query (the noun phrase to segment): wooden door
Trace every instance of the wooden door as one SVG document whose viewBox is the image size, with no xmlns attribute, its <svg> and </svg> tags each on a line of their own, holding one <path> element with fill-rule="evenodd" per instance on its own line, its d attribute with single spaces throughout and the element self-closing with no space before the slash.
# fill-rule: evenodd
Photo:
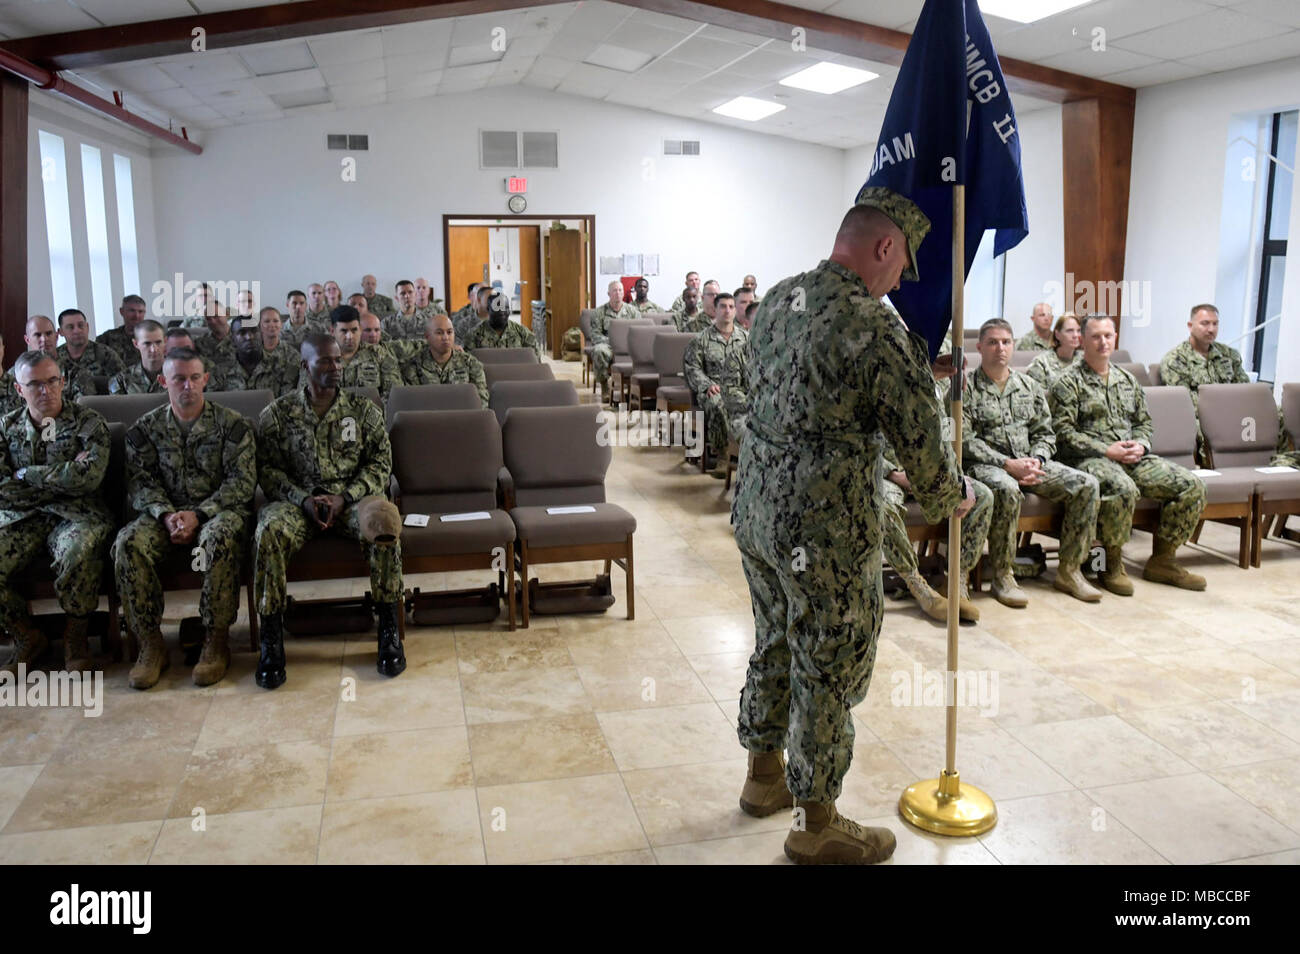
<svg viewBox="0 0 1300 954">
<path fill-rule="evenodd" d="M 485 226 L 449 226 L 448 254 L 451 286 L 446 292 L 446 307 L 449 313 L 453 313 L 468 301 L 466 291 L 469 283 L 481 283 L 488 280 L 489 250 L 489 228 Z"/>
<path fill-rule="evenodd" d="M 522 323 L 527 327 L 532 328 L 531 300 L 541 298 L 543 293 L 540 284 L 540 226 L 518 226 L 518 238 L 519 277 L 522 284 L 520 296 L 521 300 L 520 311 Z"/>
</svg>

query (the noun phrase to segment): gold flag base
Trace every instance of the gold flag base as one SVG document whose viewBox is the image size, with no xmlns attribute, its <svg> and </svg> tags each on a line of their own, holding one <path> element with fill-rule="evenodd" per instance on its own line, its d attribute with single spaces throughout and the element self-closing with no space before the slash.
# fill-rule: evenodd
<svg viewBox="0 0 1300 954">
<path fill-rule="evenodd" d="M 975 836 L 991 830 L 997 824 L 997 811 L 993 800 L 981 790 L 969 784 L 962 785 L 958 771 L 945 772 L 940 777 L 917 782 L 905 789 L 899 801 L 899 812 L 903 819 L 913 826 L 932 833 L 949 836 Z"/>
</svg>

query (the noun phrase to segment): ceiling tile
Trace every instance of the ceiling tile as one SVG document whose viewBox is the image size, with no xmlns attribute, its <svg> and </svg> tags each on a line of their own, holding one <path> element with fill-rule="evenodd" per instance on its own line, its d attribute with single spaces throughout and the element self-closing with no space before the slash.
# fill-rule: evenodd
<svg viewBox="0 0 1300 954">
<path fill-rule="evenodd" d="M 447 19 L 384 27 L 381 31 L 381 41 L 384 54 L 389 57 L 396 56 L 422 54 L 432 51 L 444 50 L 449 45 L 453 25 L 453 21 Z"/>
<path fill-rule="evenodd" d="M 395 77 L 390 74 L 387 79 L 387 87 L 390 92 L 395 89 L 410 89 L 415 88 L 427 90 L 435 90 L 442 78 L 442 71 L 433 71 L 431 72 L 424 72 L 403 77 Z"/>
<path fill-rule="evenodd" d="M 1300 4 L 1292 0 L 1246 0 L 1233 8 L 1238 12 L 1296 28 L 1300 28 Z"/>
<path fill-rule="evenodd" d="M 175 79 L 152 63 L 127 64 L 102 68 L 95 72 L 101 82 L 110 85 L 114 88 L 140 92 L 172 88 L 178 85 Z"/>
<path fill-rule="evenodd" d="M 240 59 L 231 53 L 214 51 L 200 54 L 194 53 L 188 54 L 182 59 L 161 63 L 160 68 L 168 75 L 183 85 L 214 83 L 230 80 L 248 78 L 250 74 Z"/>
<path fill-rule="evenodd" d="M 111 26 L 127 24 L 159 19 L 167 19 L 193 15 L 195 10 L 184 0 L 75 0 L 75 5 L 102 23 Z M 35 6 L 44 4 L 30 4 Z"/>
<path fill-rule="evenodd" d="M 308 44 L 317 63 L 321 66 L 354 62 L 361 60 L 377 60 L 383 57 L 383 46 L 380 29 L 347 32 L 309 38 Z"/>
<path fill-rule="evenodd" d="M 919 16 L 925 0 L 838 0 L 829 7 L 815 7 L 810 5 L 798 4 L 811 9 L 819 9 L 829 14 L 889 28 L 896 28 Z"/>
<path fill-rule="evenodd" d="M 1276 24 L 1252 18 L 1226 8 L 1219 8 L 1207 13 L 1124 38 L 1123 46 L 1128 49 L 1163 59 L 1193 60 L 1198 54 L 1246 43 L 1276 34 L 1279 30 Z"/>
<path fill-rule="evenodd" d="M 10 37 L 15 38 L 85 29 L 93 29 L 103 25 L 99 20 L 89 14 L 66 3 L 27 3 L 0 6 L 0 30 Z"/>
<path fill-rule="evenodd" d="M 682 35 L 693 33 L 700 29 L 702 24 L 688 19 L 655 12 L 637 9 L 633 16 L 633 22 L 646 26 L 676 32 Z"/>
<path fill-rule="evenodd" d="M 744 46 L 758 46 L 767 42 L 770 38 L 711 25 L 706 25 L 705 29 L 697 35 L 697 39 L 701 38 L 713 42 L 722 42 Z"/>
<path fill-rule="evenodd" d="M 264 92 L 268 94 L 318 88 L 326 85 L 326 81 L 320 70 L 315 68 L 258 77 L 256 84 Z"/>
<path fill-rule="evenodd" d="M 321 64 L 320 71 L 328 83 L 348 83 L 383 78 L 385 74 L 385 65 L 383 59 L 371 59 L 351 62 L 334 62 Z"/>
<path fill-rule="evenodd" d="M 648 26 L 633 18 L 624 23 L 603 40 L 604 43 L 628 49 L 652 54 L 657 56 L 662 55 L 671 48 L 684 40 L 684 35 L 678 32 Z"/>
<path fill-rule="evenodd" d="M 1260 64 L 1286 58 L 1300 56 L 1300 31 L 1290 31 L 1231 47 L 1204 52 L 1181 61 L 1202 70 L 1222 71 Z M 1285 97 L 1293 101 L 1295 90 L 1290 90 Z"/>
<path fill-rule="evenodd" d="M 1100 77 L 1123 71 L 1151 65 L 1162 61 L 1150 56 L 1125 50 L 1116 45 L 1108 45 L 1104 51 L 1094 51 L 1090 47 L 1045 58 L 1039 62 L 1045 66 L 1091 77 Z"/>
<path fill-rule="evenodd" d="M 1175 61 L 1159 61 L 1152 65 L 1114 74 L 1107 77 L 1107 82 L 1138 88 L 1172 82 L 1199 75 L 1201 71 Z"/>
<path fill-rule="evenodd" d="M 315 68 L 316 62 L 306 42 L 301 40 L 284 43 L 261 44 L 243 48 L 239 53 L 240 57 L 251 72 L 257 75 L 269 75 Z"/>
<path fill-rule="evenodd" d="M 747 53 L 752 49 L 752 45 L 741 45 L 718 40 L 705 39 L 702 34 L 688 40 L 673 50 L 670 59 L 716 69 Z"/>
</svg>

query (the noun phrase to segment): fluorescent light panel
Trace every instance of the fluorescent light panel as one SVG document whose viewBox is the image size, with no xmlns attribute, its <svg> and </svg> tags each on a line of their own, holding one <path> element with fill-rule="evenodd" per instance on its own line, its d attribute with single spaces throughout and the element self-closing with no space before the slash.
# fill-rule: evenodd
<svg viewBox="0 0 1300 954">
<path fill-rule="evenodd" d="M 757 121 L 784 110 L 785 106 L 780 104 L 745 96 L 739 96 L 711 110 L 718 114 L 748 121 Z"/>
<path fill-rule="evenodd" d="M 654 54 L 632 50 L 610 44 L 601 44 L 586 57 L 583 62 L 592 65 L 629 73 L 635 72 L 655 58 Z"/>
<path fill-rule="evenodd" d="M 826 94 L 834 94 L 878 78 L 879 74 L 856 68 L 829 62 L 822 62 L 779 80 L 780 85 Z"/>
<path fill-rule="evenodd" d="M 977 0 L 982 13 L 1022 23 L 1031 23 L 1092 2 L 1092 0 Z"/>
</svg>

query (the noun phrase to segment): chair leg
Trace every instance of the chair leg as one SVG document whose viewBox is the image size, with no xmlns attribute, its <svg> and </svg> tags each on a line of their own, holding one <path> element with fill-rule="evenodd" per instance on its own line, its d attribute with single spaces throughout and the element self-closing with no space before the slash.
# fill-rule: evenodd
<svg viewBox="0 0 1300 954">
<path fill-rule="evenodd" d="M 633 539 L 630 534 L 627 540 L 625 573 L 626 583 L 627 619 L 632 621 L 635 617 L 634 604 L 634 578 L 633 555 Z"/>
<path fill-rule="evenodd" d="M 528 553 L 526 541 L 519 540 L 520 564 L 520 576 L 522 615 L 522 628 L 529 628 L 528 572 Z"/>
<path fill-rule="evenodd" d="M 1261 566 L 1261 553 L 1262 549 L 1261 542 L 1262 524 L 1261 505 L 1257 495 L 1252 506 L 1251 518 L 1252 528 L 1252 543 L 1251 565 L 1257 568 Z"/>
<path fill-rule="evenodd" d="M 1250 522 L 1248 518 L 1241 518 L 1240 523 L 1238 564 L 1241 569 L 1248 569 L 1250 562 L 1249 549 L 1250 551 Z"/>
<path fill-rule="evenodd" d="M 1191 543 L 1198 543 L 1203 528 L 1205 524 L 1205 520 L 1199 520 L 1190 540 Z"/>
<path fill-rule="evenodd" d="M 509 629 L 512 633 L 516 627 L 516 615 L 514 581 L 514 545 L 512 541 L 506 545 L 506 563 L 507 567 L 505 589 L 508 606 L 508 621 Z"/>
</svg>

